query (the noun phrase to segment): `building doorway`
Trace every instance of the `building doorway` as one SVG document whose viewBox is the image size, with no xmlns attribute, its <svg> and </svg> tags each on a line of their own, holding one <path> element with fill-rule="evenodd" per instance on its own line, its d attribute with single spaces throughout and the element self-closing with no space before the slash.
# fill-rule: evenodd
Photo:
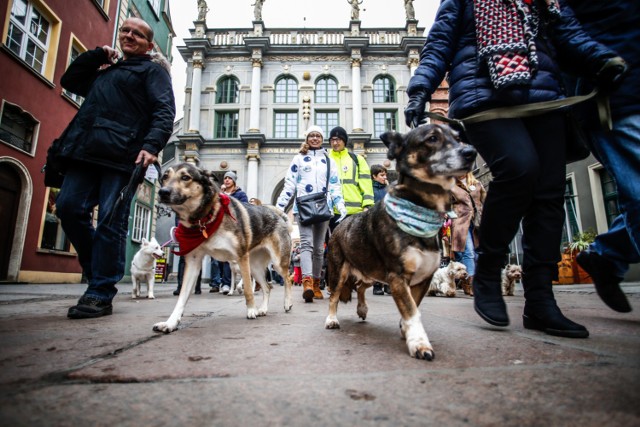
<svg viewBox="0 0 640 427">
<path fill-rule="evenodd" d="M 20 177 L 13 167 L 5 163 L 0 163 L 0 223 L 6 225 L 0 228 L 0 280 L 7 280 L 9 264 L 16 226 L 17 215 L 20 202 L 21 188 L 21 181 Z"/>
</svg>

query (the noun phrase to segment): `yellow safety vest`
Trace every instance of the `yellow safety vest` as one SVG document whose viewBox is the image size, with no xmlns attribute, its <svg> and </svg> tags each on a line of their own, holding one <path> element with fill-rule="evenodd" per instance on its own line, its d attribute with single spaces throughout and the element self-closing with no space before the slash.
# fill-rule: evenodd
<svg viewBox="0 0 640 427">
<path fill-rule="evenodd" d="M 361 156 L 350 153 L 346 148 L 339 152 L 333 150 L 329 150 L 329 155 L 335 162 L 338 170 L 338 174 L 341 184 L 343 197 L 347 211 L 347 215 L 355 214 L 363 211 L 365 207 L 373 206 L 374 202 L 373 191 L 370 169 L 365 159 Z M 352 155 L 357 157 L 357 166 L 354 162 Z M 339 213 L 335 208 L 334 213 Z"/>
</svg>

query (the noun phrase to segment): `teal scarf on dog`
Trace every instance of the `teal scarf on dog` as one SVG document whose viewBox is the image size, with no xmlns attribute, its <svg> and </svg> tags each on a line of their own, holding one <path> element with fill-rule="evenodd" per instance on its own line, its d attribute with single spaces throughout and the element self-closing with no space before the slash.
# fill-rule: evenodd
<svg viewBox="0 0 640 427">
<path fill-rule="evenodd" d="M 428 238 L 436 236 L 443 225 L 445 213 L 440 212 L 417 205 L 407 200 L 394 197 L 387 193 L 384 199 L 385 207 L 386 212 L 395 220 L 400 229 L 409 234 L 417 237 Z"/>
</svg>

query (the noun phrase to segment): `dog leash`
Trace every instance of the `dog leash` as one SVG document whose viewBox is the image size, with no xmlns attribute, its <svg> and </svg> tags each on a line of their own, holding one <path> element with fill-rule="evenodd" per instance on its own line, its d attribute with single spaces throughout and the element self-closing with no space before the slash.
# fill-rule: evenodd
<svg viewBox="0 0 640 427">
<path fill-rule="evenodd" d="M 531 117 L 554 111 L 575 105 L 596 97 L 599 118 L 602 126 L 606 129 L 612 130 L 612 122 L 608 96 L 600 94 L 597 88 L 586 95 L 576 96 L 555 100 L 534 103 L 509 107 L 501 107 L 480 112 L 462 119 L 454 119 L 435 113 L 425 111 L 425 116 L 454 125 L 460 128 L 464 131 L 468 125 L 490 120 Z"/>
<path fill-rule="evenodd" d="M 112 211 L 110 215 L 109 224 L 112 222 L 114 213 L 117 211 L 121 203 L 125 200 L 130 200 L 134 192 L 138 189 L 139 184 L 143 182 L 144 178 L 147 168 L 143 166 L 143 161 L 142 163 L 137 164 L 133 171 L 129 181 L 125 187 L 123 187 L 115 203 Z M 158 176 L 161 176 L 161 170 L 160 166 L 157 162 L 151 163 L 156 169 L 158 173 Z"/>
</svg>

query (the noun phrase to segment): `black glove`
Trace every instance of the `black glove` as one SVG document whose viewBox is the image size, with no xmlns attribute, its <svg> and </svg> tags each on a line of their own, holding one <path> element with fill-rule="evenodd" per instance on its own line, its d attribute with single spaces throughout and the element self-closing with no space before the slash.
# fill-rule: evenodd
<svg viewBox="0 0 640 427">
<path fill-rule="evenodd" d="M 415 127 L 425 123 L 426 119 L 425 112 L 426 103 L 430 100 L 430 96 L 425 89 L 420 89 L 409 96 L 409 101 L 407 106 L 404 111 L 406 124 L 410 127 Z"/>
<path fill-rule="evenodd" d="M 599 89 L 607 93 L 610 93 L 616 90 L 622 82 L 629 68 L 623 58 L 619 57 L 615 57 L 606 61 L 602 68 L 600 69 L 596 75 L 596 82 Z"/>
</svg>

